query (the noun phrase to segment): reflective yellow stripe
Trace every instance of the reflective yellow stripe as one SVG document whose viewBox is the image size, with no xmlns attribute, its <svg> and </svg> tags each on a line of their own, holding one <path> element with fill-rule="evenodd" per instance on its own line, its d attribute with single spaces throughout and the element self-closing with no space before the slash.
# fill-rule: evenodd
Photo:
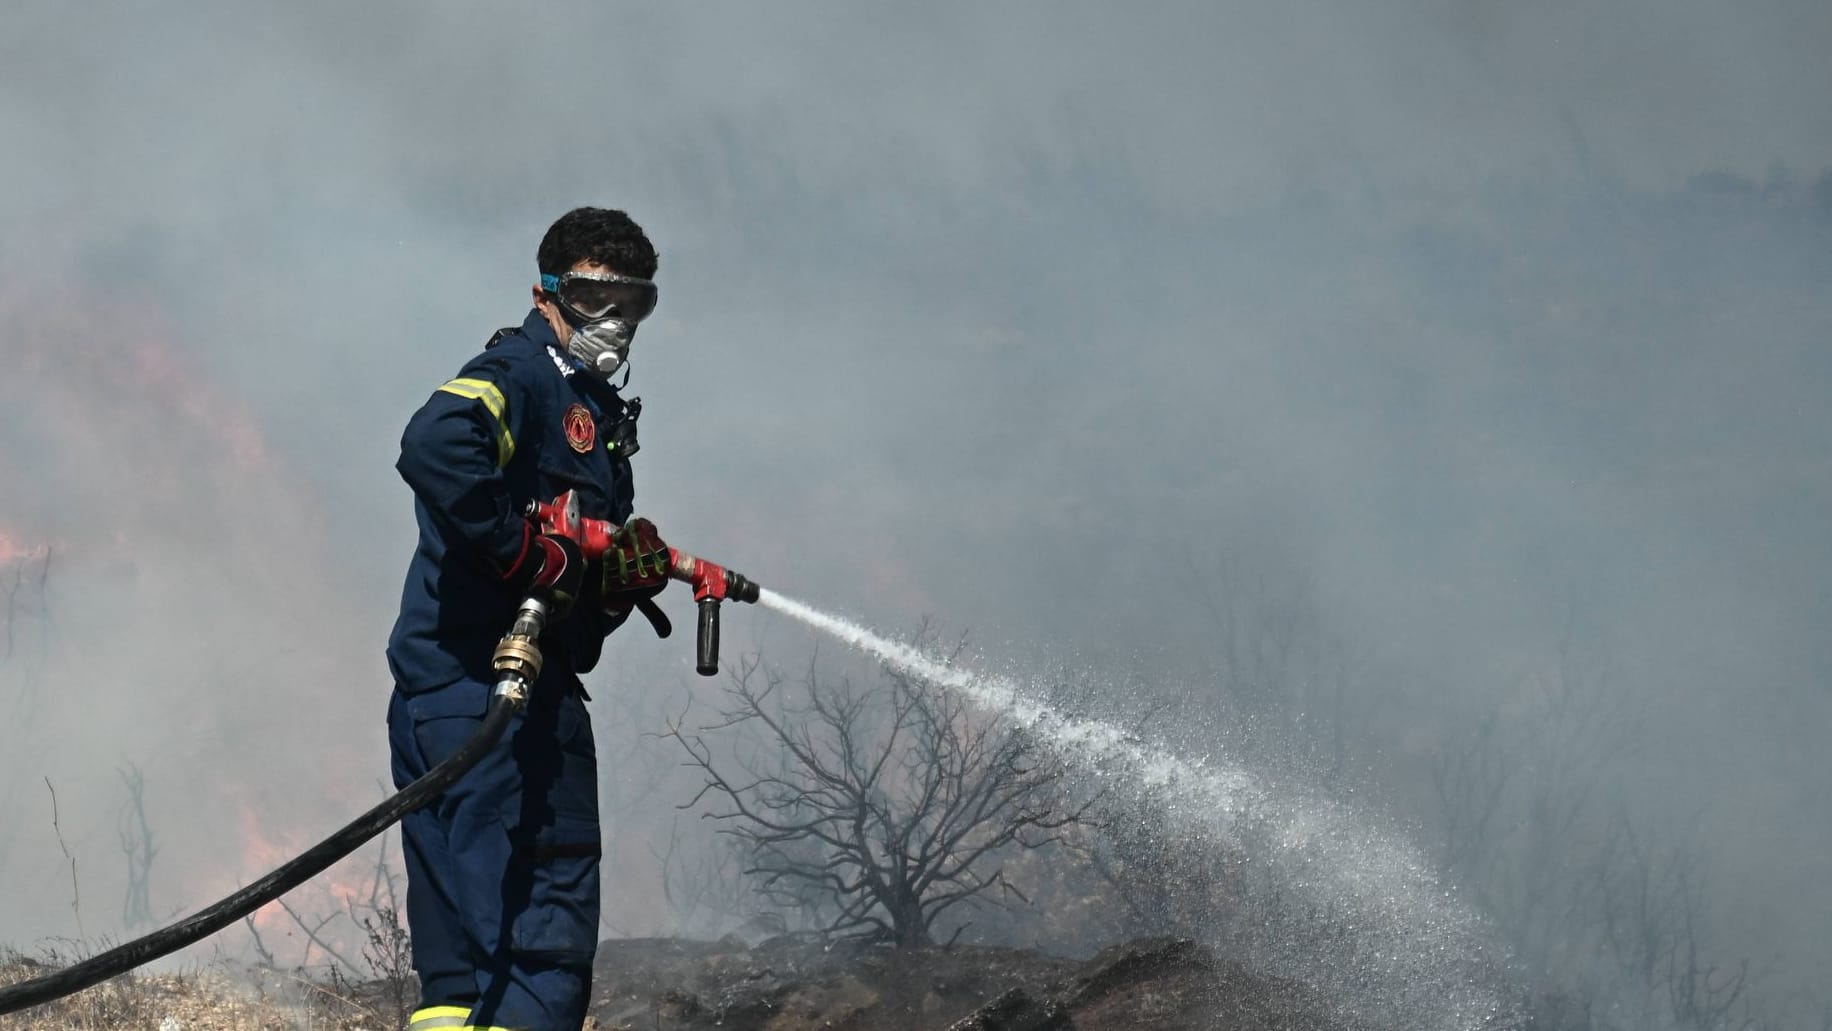
<svg viewBox="0 0 1832 1031">
<path fill-rule="evenodd" d="M 489 381 L 471 378 L 460 378 L 447 382 L 438 389 L 469 398 L 483 400 L 493 415 L 500 420 L 506 408 L 506 402 L 500 390 Z"/>
<path fill-rule="evenodd" d="M 420 1009 L 413 1013 L 408 1024 L 408 1031 L 433 1031 L 433 1029 L 463 1029 L 469 1027 L 470 1010 L 466 1007 L 450 1006 L 434 1006 Z"/>
<path fill-rule="evenodd" d="M 438 392 L 445 392 L 469 399 L 481 401 L 497 423 L 498 466 L 506 466 L 514 454 L 515 444 L 505 419 L 506 401 L 503 395 L 495 385 L 486 380 L 471 378 L 459 378 L 448 382 L 438 388 Z"/>
<path fill-rule="evenodd" d="M 468 1023 L 471 1009 L 464 1007 L 442 1005 L 422 1008 L 413 1012 L 408 1024 L 408 1031 L 485 1031 L 516 1031 L 514 1029 L 492 1025 L 476 1025 Z"/>
</svg>

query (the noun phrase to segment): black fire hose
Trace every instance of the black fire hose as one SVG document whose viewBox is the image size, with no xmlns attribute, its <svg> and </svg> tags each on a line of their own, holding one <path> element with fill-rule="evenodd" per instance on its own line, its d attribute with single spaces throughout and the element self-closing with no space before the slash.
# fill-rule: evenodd
<svg viewBox="0 0 1832 1031">
<path fill-rule="evenodd" d="M 469 741 L 433 769 L 310 849 L 251 884 L 190 917 L 45 976 L 0 989 L 0 1015 L 35 1006 L 81 990 L 194 943 L 222 929 L 315 876 L 411 812 L 433 801 L 498 742 L 512 717 L 526 704 L 528 692 L 538 678 L 543 661 L 537 644 L 547 617 L 547 606 L 533 596 L 523 601 L 510 631 L 497 645 L 492 664 L 501 677 L 481 726 Z M 704 676 L 718 673 L 719 601 L 708 597 L 699 604 L 696 668 Z M 706 563 L 707 573 L 724 578 L 725 597 L 747 602 L 758 601 L 759 587 L 737 573 Z M 697 559 L 680 554 L 672 575 L 679 579 L 691 579 Z"/>
<path fill-rule="evenodd" d="M 499 741 L 513 716 L 525 705 L 529 689 L 538 676 L 541 660 L 537 644 L 546 615 L 546 605 L 532 598 L 523 602 L 512 630 L 497 647 L 494 665 L 502 675 L 481 726 L 457 751 L 416 780 L 313 847 L 262 878 L 194 915 L 43 977 L 0 989 L 0 1015 L 35 1006 L 95 985 L 207 937 L 322 872 L 409 813 L 429 803 L 466 772 Z"/>
</svg>

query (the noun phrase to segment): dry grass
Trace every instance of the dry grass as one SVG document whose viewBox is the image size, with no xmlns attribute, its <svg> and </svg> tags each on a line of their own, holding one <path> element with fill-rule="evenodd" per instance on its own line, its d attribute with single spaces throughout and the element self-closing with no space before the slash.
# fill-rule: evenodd
<svg viewBox="0 0 1832 1031">
<path fill-rule="evenodd" d="M 340 957 L 316 936 L 327 920 L 311 923 L 280 903 L 300 932 L 334 959 L 320 967 L 286 970 L 276 965 L 252 920 L 248 924 L 259 965 L 220 962 L 179 973 L 131 973 L 21 1013 L 0 1016 L 0 1031 L 371 1031 L 400 1031 L 418 1000 L 418 980 L 412 968 L 411 940 L 402 915 L 398 875 L 388 864 L 385 845 L 379 849 L 367 900 L 347 897 L 329 919 L 346 917 L 361 934 L 360 964 Z M 31 955 L 0 945 L 0 986 L 31 980 L 99 952 L 113 943 L 53 939 Z"/>
<path fill-rule="evenodd" d="M 375 992 L 267 968 L 237 972 L 215 968 L 180 973 L 130 974 L 24 1012 L 0 1016 L 0 1031 L 291 1031 L 398 1031 L 389 1006 L 371 997 Z M 0 953 L 0 984 L 12 984 L 48 973 L 66 958 L 51 953 L 41 960 L 8 950 Z"/>
</svg>

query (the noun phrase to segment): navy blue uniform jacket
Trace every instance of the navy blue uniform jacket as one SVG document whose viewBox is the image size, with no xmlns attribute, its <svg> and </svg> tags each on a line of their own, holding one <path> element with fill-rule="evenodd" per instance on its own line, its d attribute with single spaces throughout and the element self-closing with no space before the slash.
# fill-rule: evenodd
<svg viewBox="0 0 1832 1031">
<path fill-rule="evenodd" d="M 611 452 L 607 432 L 624 417 L 625 407 L 615 388 L 575 369 L 539 311 L 531 310 L 520 329 L 503 333 L 415 412 L 404 431 L 397 469 L 414 492 L 419 538 L 386 654 L 396 683 L 407 692 L 428 690 L 464 678 L 492 682 L 491 652 L 509 625 L 519 600 L 501 581 L 528 545 L 524 507 L 531 500 L 549 500 L 571 487 L 578 490 L 583 516 L 624 522 L 632 512 L 633 494 L 628 457 Z M 597 568 L 592 567 L 571 616 L 550 626 L 542 641 L 548 675 L 563 676 L 587 672 L 598 662 L 604 636 L 616 625 L 603 612 Z"/>
</svg>

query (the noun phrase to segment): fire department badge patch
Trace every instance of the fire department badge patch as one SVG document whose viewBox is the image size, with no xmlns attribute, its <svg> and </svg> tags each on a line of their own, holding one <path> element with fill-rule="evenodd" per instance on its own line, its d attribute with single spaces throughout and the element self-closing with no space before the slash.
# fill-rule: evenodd
<svg viewBox="0 0 1832 1031">
<path fill-rule="evenodd" d="M 566 411 L 562 420 L 567 440 L 572 449 L 581 454 L 589 453 L 595 444 L 595 423 L 590 413 L 582 404 L 574 403 Z"/>
</svg>

